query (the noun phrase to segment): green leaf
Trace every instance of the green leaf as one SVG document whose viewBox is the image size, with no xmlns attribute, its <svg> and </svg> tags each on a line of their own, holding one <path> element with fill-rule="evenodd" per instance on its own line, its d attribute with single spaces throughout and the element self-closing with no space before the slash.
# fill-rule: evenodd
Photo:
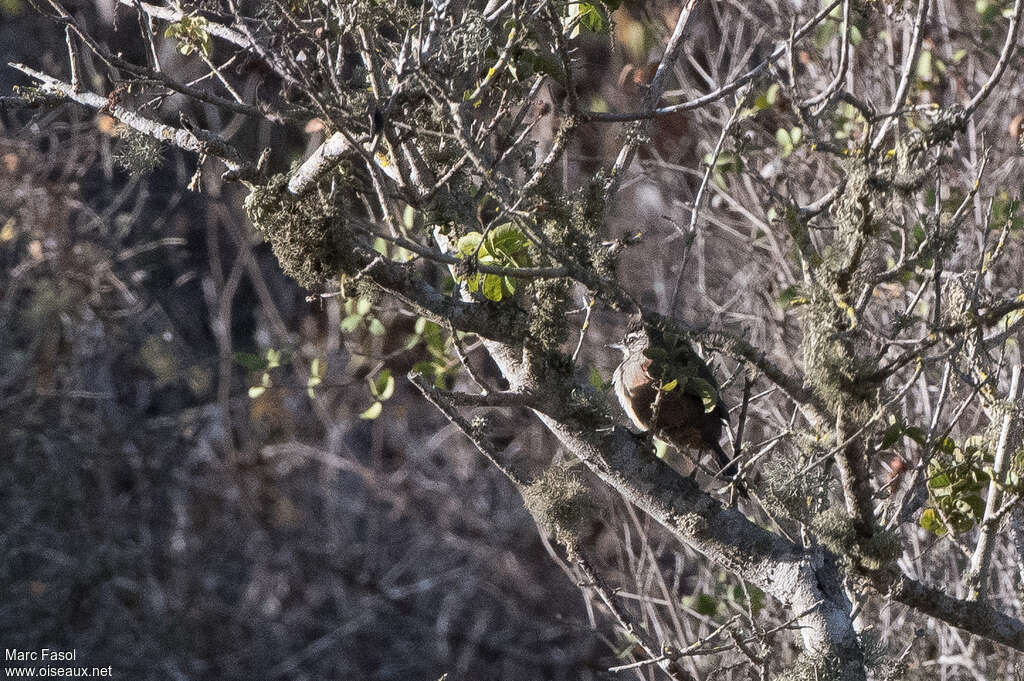
<svg viewBox="0 0 1024 681">
<path fill-rule="evenodd" d="M 717 613 L 718 607 L 718 601 L 713 597 L 704 593 L 694 595 L 691 607 L 700 614 L 707 616 L 713 616 Z"/>
<path fill-rule="evenodd" d="M 360 324 L 362 320 L 362 316 L 353 314 L 344 317 L 340 324 L 340 327 L 343 332 L 350 333 L 354 331 Z"/>
<path fill-rule="evenodd" d="M 458 257 L 463 258 L 469 257 L 476 253 L 480 245 L 483 236 L 478 232 L 473 231 L 467 234 L 459 239 L 457 243 L 456 250 Z"/>
<path fill-rule="evenodd" d="M 941 473 L 934 476 L 929 479 L 927 484 L 928 488 L 935 490 L 948 487 L 952 484 L 949 476 L 945 473 Z"/>
<path fill-rule="evenodd" d="M 208 23 L 205 17 L 186 15 L 179 20 L 168 25 L 163 36 L 178 40 L 177 50 L 186 57 L 198 49 L 202 51 L 204 55 L 209 56 L 212 51 L 212 40 L 206 29 Z"/>
<path fill-rule="evenodd" d="M 905 435 L 913 440 L 920 445 L 925 445 L 927 437 L 927 435 L 925 431 L 919 427 L 915 426 L 907 426 L 904 432 Z"/>
<path fill-rule="evenodd" d="M 1007 472 L 1005 482 L 1007 487 L 1012 488 L 1016 488 L 1020 485 L 1021 479 L 1020 473 L 1017 471 L 1012 469 Z"/>
<path fill-rule="evenodd" d="M 976 520 L 980 522 L 983 519 L 985 510 L 985 501 L 977 493 L 964 497 L 963 501 L 967 504 L 970 511 Z"/>
<path fill-rule="evenodd" d="M 650 346 L 642 352 L 648 358 L 655 362 L 663 363 L 668 361 L 668 353 L 663 348 Z"/>
<path fill-rule="evenodd" d="M 928 50 L 922 50 L 917 65 L 917 75 L 920 80 L 927 82 L 931 81 L 933 77 L 933 61 L 931 52 Z"/>
<path fill-rule="evenodd" d="M 698 377 L 692 377 L 687 383 L 687 387 L 692 386 L 692 390 L 700 397 L 703 402 L 706 414 L 714 411 L 718 402 L 718 396 L 717 392 L 713 386 L 705 380 Z"/>
<path fill-rule="evenodd" d="M 788 309 L 809 303 L 807 298 L 802 295 L 800 287 L 796 285 L 789 285 L 779 295 L 778 300 L 780 304 L 784 309 Z"/>
<path fill-rule="evenodd" d="M 930 532 L 939 536 L 945 535 L 947 531 L 934 509 L 928 508 L 921 514 L 920 523 L 921 527 Z"/>
<path fill-rule="evenodd" d="M 439 367 L 433 362 L 429 360 L 422 360 L 415 363 L 411 369 L 412 373 L 419 374 L 426 377 L 434 378 Z"/>
<path fill-rule="evenodd" d="M 311 376 L 307 382 L 307 394 L 310 399 L 313 399 L 315 396 L 315 388 L 322 383 L 320 378 Z"/>
<path fill-rule="evenodd" d="M 954 440 L 946 435 L 937 445 L 938 449 L 944 453 L 951 455 L 955 452 L 956 448 L 956 444 Z"/>
<path fill-rule="evenodd" d="M 249 388 L 248 393 L 249 398 L 254 399 L 259 397 L 265 393 L 267 387 L 261 386 L 253 386 Z"/>
<path fill-rule="evenodd" d="M 357 303 L 356 308 L 356 314 L 363 316 L 369 313 L 372 307 L 372 303 L 369 299 L 364 297 L 360 297 Z"/>
<path fill-rule="evenodd" d="M 483 276 L 482 292 L 485 298 L 499 303 L 503 297 L 502 277 L 488 274 Z"/>
<path fill-rule="evenodd" d="M 390 370 L 386 369 L 382 369 L 373 380 L 370 385 L 371 391 L 375 397 L 382 401 L 386 401 L 393 395 L 395 388 L 395 380 Z"/>
<path fill-rule="evenodd" d="M 677 388 L 679 383 L 678 379 L 674 379 L 663 385 L 662 384 L 661 390 L 665 392 L 670 392 Z"/>
<path fill-rule="evenodd" d="M 237 352 L 233 354 L 233 360 L 238 364 L 252 371 L 265 371 L 268 367 L 268 363 L 263 357 L 251 353 Z"/>
<path fill-rule="evenodd" d="M 596 390 L 603 390 L 605 385 L 603 378 L 600 373 L 595 367 L 591 367 L 589 373 L 588 381 Z"/>
<path fill-rule="evenodd" d="M 579 11 L 580 23 L 584 28 L 593 33 L 603 33 L 606 28 L 605 20 L 600 10 L 590 2 L 579 2 Z"/>
<path fill-rule="evenodd" d="M 283 352 L 272 348 L 267 350 L 266 355 L 267 369 L 279 368 L 283 360 Z"/>
<path fill-rule="evenodd" d="M 505 223 L 494 228 L 488 233 L 487 242 L 487 249 L 490 254 L 502 257 L 503 264 L 513 265 L 519 262 L 520 257 L 526 249 L 527 241 L 521 230 L 511 223 Z"/>
<path fill-rule="evenodd" d="M 375 336 L 383 336 L 386 332 L 386 328 L 381 321 L 375 318 L 371 318 L 368 322 L 368 329 L 371 334 Z"/>
<path fill-rule="evenodd" d="M 880 448 L 884 450 L 889 448 L 901 438 L 903 434 L 903 425 L 898 422 L 889 425 L 883 435 Z"/>
<path fill-rule="evenodd" d="M 381 414 L 383 406 L 380 401 L 376 401 L 368 408 L 359 415 L 359 418 L 365 420 L 374 420 Z"/>
<path fill-rule="evenodd" d="M 794 141 L 790 132 L 783 128 L 779 128 L 776 132 L 776 140 L 782 151 L 782 157 L 784 158 L 792 154 L 795 148 L 796 142 Z"/>
</svg>

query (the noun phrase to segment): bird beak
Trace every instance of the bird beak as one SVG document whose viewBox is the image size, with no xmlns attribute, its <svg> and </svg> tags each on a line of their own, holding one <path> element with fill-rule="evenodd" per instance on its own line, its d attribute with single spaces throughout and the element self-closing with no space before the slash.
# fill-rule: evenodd
<svg viewBox="0 0 1024 681">
<path fill-rule="evenodd" d="M 625 350 L 625 346 L 621 343 L 615 343 L 613 344 L 608 344 L 604 347 L 606 347 L 610 349 L 614 349 L 620 351 L 620 352 Z"/>
</svg>

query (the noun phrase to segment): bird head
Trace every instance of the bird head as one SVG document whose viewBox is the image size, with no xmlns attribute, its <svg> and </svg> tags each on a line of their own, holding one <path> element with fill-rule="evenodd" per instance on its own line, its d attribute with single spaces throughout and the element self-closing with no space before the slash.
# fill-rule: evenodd
<svg viewBox="0 0 1024 681">
<path fill-rule="evenodd" d="M 610 348 L 616 349 L 622 352 L 624 358 L 642 354 L 649 347 L 650 339 L 646 328 L 642 320 L 638 315 L 634 315 L 630 320 L 627 326 L 625 333 L 621 342 L 607 346 Z"/>
</svg>

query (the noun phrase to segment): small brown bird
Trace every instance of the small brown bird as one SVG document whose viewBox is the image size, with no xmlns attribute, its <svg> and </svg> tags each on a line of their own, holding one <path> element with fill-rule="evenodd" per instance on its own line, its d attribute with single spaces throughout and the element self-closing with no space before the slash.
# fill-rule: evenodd
<svg viewBox="0 0 1024 681">
<path fill-rule="evenodd" d="M 633 423 L 643 431 L 650 431 L 679 450 L 710 450 L 715 453 L 723 476 L 733 476 L 737 466 L 719 445 L 724 423 L 728 422 L 728 412 L 721 399 L 718 385 L 709 367 L 688 342 L 678 337 L 669 337 L 644 325 L 640 318 L 634 317 L 628 326 L 622 343 L 611 346 L 622 351 L 623 359 L 613 374 L 614 390 L 620 404 Z M 662 342 L 652 345 L 652 333 Z"/>
</svg>

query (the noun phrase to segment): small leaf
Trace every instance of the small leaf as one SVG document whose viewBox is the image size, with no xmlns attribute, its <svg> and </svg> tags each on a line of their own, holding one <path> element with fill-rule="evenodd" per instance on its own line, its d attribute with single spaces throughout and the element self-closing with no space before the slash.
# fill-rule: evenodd
<svg viewBox="0 0 1024 681">
<path fill-rule="evenodd" d="M 888 449 L 902 437 L 903 433 L 903 427 L 901 423 L 897 422 L 890 425 L 886 430 L 883 435 L 880 447 L 882 449 Z"/>
<path fill-rule="evenodd" d="M 456 250 L 458 257 L 463 258 L 469 257 L 476 253 L 480 245 L 483 236 L 478 232 L 470 232 L 458 240 Z"/>
<path fill-rule="evenodd" d="M 361 315 L 352 314 L 345 317 L 340 323 L 340 327 L 343 332 L 350 333 L 354 331 L 358 327 L 362 320 Z"/>
<path fill-rule="evenodd" d="M 233 354 L 233 358 L 236 363 L 252 371 L 263 371 L 267 369 L 268 363 L 264 358 L 252 353 L 237 352 Z"/>
<path fill-rule="evenodd" d="M 381 414 L 383 406 L 380 401 L 376 401 L 368 408 L 359 415 L 359 418 L 365 420 L 374 420 Z"/>
<path fill-rule="evenodd" d="M 980 522 L 983 519 L 985 510 L 985 502 L 978 493 L 964 497 L 964 500 L 976 520 Z"/>
<path fill-rule="evenodd" d="M 380 394 L 380 399 L 384 401 L 388 400 L 393 396 L 395 388 L 396 383 L 394 377 L 389 377 L 388 380 Z"/>
<path fill-rule="evenodd" d="M 807 298 L 801 295 L 801 288 L 795 285 L 792 285 L 785 288 L 778 297 L 778 301 L 783 308 L 787 309 L 801 305 L 805 305 L 809 302 Z"/>
<path fill-rule="evenodd" d="M 390 370 L 384 368 L 376 376 L 370 384 L 371 391 L 375 397 L 382 401 L 386 401 L 393 395 L 395 387 L 395 380 Z"/>
<path fill-rule="evenodd" d="M 525 237 L 519 228 L 509 222 L 496 227 L 489 232 L 487 240 L 487 249 L 490 254 L 497 256 L 503 256 L 504 264 L 513 265 L 519 262 L 520 257 L 524 254 L 527 242 Z"/>
<path fill-rule="evenodd" d="M 585 2 L 579 2 L 579 15 L 581 25 L 591 33 L 602 33 L 606 28 L 605 22 L 600 10 L 591 3 Z"/>
<path fill-rule="evenodd" d="M 356 308 L 356 314 L 363 316 L 369 313 L 372 307 L 372 303 L 368 298 L 361 297 L 358 301 Z"/>
<path fill-rule="evenodd" d="M 588 379 L 590 384 L 597 390 L 603 390 L 605 383 L 599 371 L 595 367 L 591 367 L 590 370 Z"/>
<path fill-rule="evenodd" d="M 250 399 L 255 399 L 259 397 L 265 393 L 266 389 L 264 386 L 251 386 L 248 391 L 248 395 Z"/>
<path fill-rule="evenodd" d="M 937 445 L 938 449 L 944 453 L 952 455 L 956 449 L 956 444 L 954 440 L 946 435 Z"/>
<path fill-rule="evenodd" d="M 939 536 L 945 535 L 947 531 L 943 524 L 939 519 L 938 515 L 934 509 L 928 507 L 922 514 L 920 520 L 920 524 L 922 528 Z"/>
<path fill-rule="evenodd" d="M 924 445 L 928 436 L 925 431 L 919 427 L 915 426 L 907 426 L 904 432 L 905 435 L 913 440 L 920 445 Z"/>
<path fill-rule="evenodd" d="M 436 375 L 438 367 L 434 362 L 427 360 L 421 360 L 413 365 L 412 369 L 412 373 L 419 374 L 433 379 Z"/>
<path fill-rule="evenodd" d="M 718 402 L 718 396 L 717 392 L 713 386 L 705 380 L 697 377 L 693 377 L 688 382 L 688 386 L 692 386 L 692 388 L 703 401 L 705 412 L 710 413 L 714 411 Z"/>
<path fill-rule="evenodd" d="M 718 601 L 713 597 L 704 593 L 700 593 L 693 597 L 692 608 L 700 614 L 707 616 L 713 616 L 717 613 L 718 607 Z"/>
<path fill-rule="evenodd" d="M 374 336 L 383 336 L 386 332 L 386 328 L 381 321 L 375 318 L 371 318 L 368 322 L 368 329 L 370 333 Z"/>
<path fill-rule="evenodd" d="M 933 77 L 933 72 L 932 68 L 933 64 L 932 55 L 929 50 L 922 50 L 917 65 L 917 75 L 920 80 L 927 82 L 931 81 Z"/>
<path fill-rule="evenodd" d="M 483 277 L 482 294 L 488 299 L 499 303 L 503 297 L 502 277 L 488 274 Z"/>
<path fill-rule="evenodd" d="M 677 388 L 679 383 L 678 379 L 673 379 L 675 380 L 670 381 L 662 386 L 661 390 L 665 392 L 670 392 Z"/>
</svg>

